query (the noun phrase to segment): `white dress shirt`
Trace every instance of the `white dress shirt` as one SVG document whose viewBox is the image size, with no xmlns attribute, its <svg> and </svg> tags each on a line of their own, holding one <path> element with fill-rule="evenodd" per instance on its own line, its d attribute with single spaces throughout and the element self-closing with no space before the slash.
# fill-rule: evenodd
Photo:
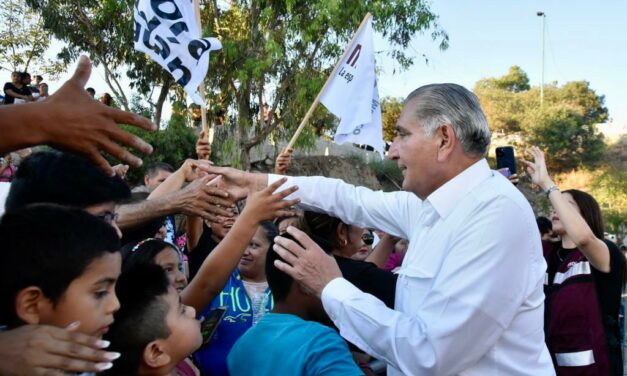
<svg viewBox="0 0 627 376">
<path fill-rule="evenodd" d="M 489 169 L 487 161 L 483 158 L 443 185 L 423 201 L 410 192 L 377 192 L 347 184 L 339 180 L 320 177 L 290 177 L 284 186 L 298 185 L 300 189 L 288 198 L 300 198 L 304 205 L 340 218 L 345 222 L 363 227 L 372 227 L 409 240 L 409 247 L 399 273 L 394 310 L 388 308 L 379 299 L 361 291 L 343 278 L 334 279 L 322 290 L 322 301 L 326 311 L 339 329 L 342 336 L 370 354 L 388 363 L 388 375 L 555 375 L 554 369 L 544 339 L 543 325 L 544 307 L 543 283 L 546 268 L 534 215 L 529 204 L 522 194 L 502 175 Z M 269 184 L 279 179 L 278 175 L 269 175 Z"/>
</svg>

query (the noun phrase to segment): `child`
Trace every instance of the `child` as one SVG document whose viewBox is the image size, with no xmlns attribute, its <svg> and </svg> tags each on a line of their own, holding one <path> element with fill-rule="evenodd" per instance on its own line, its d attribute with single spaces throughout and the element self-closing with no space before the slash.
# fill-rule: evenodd
<svg viewBox="0 0 627 376">
<path fill-rule="evenodd" d="M 115 316 L 115 321 L 106 337 L 111 343 L 111 348 L 123 355 L 105 375 L 194 375 L 194 370 L 183 361 L 202 344 L 199 321 L 195 320 L 195 309 L 182 304 L 178 292 L 171 285 L 163 269 L 155 264 L 138 263 L 121 275 L 116 289 L 122 306 Z"/>
<path fill-rule="evenodd" d="M 63 207 L 51 204 L 36 204 L 5 213 L 0 222 L 0 237 L 3 241 L 2 251 L 3 261 L 0 265 L 0 280 L 2 288 L 0 295 L 0 323 L 12 328 L 28 324 L 41 324 L 62 327 L 77 327 L 80 332 L 99 338 L 106 333 L 113 322 L 113 313 L 119 309 L 119 303 L 113 290 L 121 268 L 121 257 L 119 253 L 119 240 L 115 230 L 112 226 L 80 209 Z M 98 369 L 103 370 L 112 367 L 111 362 L 98 364 Z M 111 361 L 120 355 L 114 354 Z"/>
<path fill-rule="evenodd" d="M 308 294 L 286 274 L 278 270 L 274 265 L 274 261 L 280 258 L 276 252 L 270 251 L 267 256 L 265 265 L 267 280 L 275 300 L 275 306 L 272 313 L 266 314 L 257 325 L 248 330 L 234 345 L 227 359 L 229 373 L 234 376 L 254 374 L 259 376 L 282 375 L 364 375 L 353 359 L 347 345 L 336 331 L 319 323 L 328 321 L 320 300 Z M 331 248 L 324 239 L 317 242 L 330 253 Z M 283 237 L 291 238 L 290 234 L 284 234 Z"/>
</svg>

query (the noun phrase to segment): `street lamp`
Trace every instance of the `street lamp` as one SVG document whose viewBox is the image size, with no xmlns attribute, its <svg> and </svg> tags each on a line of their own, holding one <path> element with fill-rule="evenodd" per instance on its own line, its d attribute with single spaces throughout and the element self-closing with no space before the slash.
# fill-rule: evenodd
<svg viewBox="0 0 627 376">
<path fill-rule="evenodd" d="M 540 11 L 539 10 L 536 14 L 537 16 L 542 18 L 542 36 L 541 47 L 542 51 L 541 56 L 541 75 L 540 98 L 540 102 L 542 108 L 544 96 L 544 68 L 545 40 L 545 20 L 546 16 L 544 12 Z"/>
</svg>

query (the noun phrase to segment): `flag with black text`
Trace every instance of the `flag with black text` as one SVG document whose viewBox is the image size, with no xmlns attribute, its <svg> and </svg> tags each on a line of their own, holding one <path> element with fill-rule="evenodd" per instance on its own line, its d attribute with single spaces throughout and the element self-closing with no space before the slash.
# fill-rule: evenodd
<svg viewBox="0 0 627 376">
<path fill-rule="evenodd" d="M 201 38 L 200 31 L 195 16 L 192 0 L 137 0 L 134 10 L 135 29 L 134 40 L 134 49 L 148 54 L 150 58 L 172 74 L 176 82 L 180 84 L 196 104 L 204 105 L 198 91 L 199 86 L 206 76 L 209 62 L 209 51 L 221 49 L 221 42 L 215 38 Z"/>
</svg>

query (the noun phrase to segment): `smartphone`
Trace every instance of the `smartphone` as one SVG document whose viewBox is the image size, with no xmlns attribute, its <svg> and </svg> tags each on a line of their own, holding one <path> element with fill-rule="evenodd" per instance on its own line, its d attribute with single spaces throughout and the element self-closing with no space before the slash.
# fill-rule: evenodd
<svg viewBox="0 0 627 376">
<path fill-rule="evenodd" d="M 511 146 L 506 146 L 502 147 L 496 147 L 496 154 L 497 170 L 508 169 L 509 173 L 504 175 L 507 177 L 517 173 L 516 161 L 515 157 L 514 148 Z"/>
<path fill-rule="evenodd" d="M 203 346 L 209 343 L 214 334 L 225 315 L 227 311 L 227 307 L 218 307 L 213 309 L 205 316 L 201 324 L 201 333 L 203 340 Z"/>
</svg>

